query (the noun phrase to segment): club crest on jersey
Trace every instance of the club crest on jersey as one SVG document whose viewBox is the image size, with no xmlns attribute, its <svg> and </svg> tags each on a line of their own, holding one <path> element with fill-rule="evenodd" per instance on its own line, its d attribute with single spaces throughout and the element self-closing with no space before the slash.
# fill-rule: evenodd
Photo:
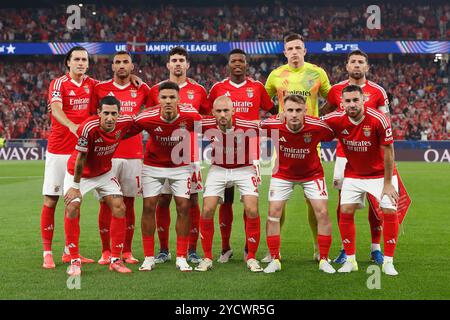
<svg viewBox="0 0 450 320">
<path fill-rule="evenodd" d="M 136 98 L 137 96 L 137 91 L 135 90 L 130 90 L 130 94 L 132 98 Z"/>
<path fill-rule="evenodd" d="M 181 129 L 186 129 L 187 123 L 186 125 L 186 121 L 182 121 L 182 123 L 181 121 L 179 125 Z"/>
<path fill-rule="evenodd" d="M 194 90 L 187 90 L 187 95 L 188 99 L 193 100 L 194 98 Z"/>
<path fill-rule="evenodd" d="M 117 131 L 117 132 L 115 136 L 115 139 L 118 140 L 120 138 L 121 134 L 121 130 Z"/>
<path fill-rule="evenodd" d="M 312 134 L 310 133 L 305 133 L 303 137 L 304 137 L 304 142 L 306 143 L 310 143 L 312 140 Z"/>
<path fill-rule="evenodd" d="M 364 102 L 365 102 L 369 101 L 370 97 L 370 93 L 366 92 L 363 93 L 364 98 Z"/>
<path fill-rule="evenodd" d="M 254 92 L 253 88 L 247 88 L 246 90 L 248 98 L 253 98 L 254 94 Z"/>
<path fill-rule="evenodd" d="M 90 92 L 89 86 L 86 85 L 85 84 L 84 89 L 86 93 L 87 94 L 91 93 Z"/>
<path fill-rule="evenodd" d="M 366 137 L 370 137 L 371 133 L 371 127 L 369 126 L 364 126 L 363 128 L 364 134 Z"/>
</svg>

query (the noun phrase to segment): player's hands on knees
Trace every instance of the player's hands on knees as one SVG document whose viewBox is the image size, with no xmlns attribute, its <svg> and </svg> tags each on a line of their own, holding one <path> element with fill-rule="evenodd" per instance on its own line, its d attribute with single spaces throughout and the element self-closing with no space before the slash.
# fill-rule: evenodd
<svg viewBox="0 0 450 320">
<path fill-rule="evenodd" d="M 392 184 L 386 184 L 388 185 L 384 185 L 380 200 L 381 199 L 382 199 L 384 195 L 387 195 L 391 201 L 393 205 L 396 205 L 398 201 L 399 197 L 399 195 Z"/>
<path fill-rule="evenodd" d="M 82 195 L 79 189 L 74 188 L 70 188 L 64 197 L 64 201 L 66 206 L 70 204 L 74 199 L 79 198 L 81 203 Z"/>
</svg>

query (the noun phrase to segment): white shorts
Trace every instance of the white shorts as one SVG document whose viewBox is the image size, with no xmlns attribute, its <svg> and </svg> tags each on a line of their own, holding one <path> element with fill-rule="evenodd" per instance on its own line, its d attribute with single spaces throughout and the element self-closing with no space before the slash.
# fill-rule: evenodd
<svg viewBox="0 0 450 320">
<path fill-rule="evenodd" d="M 253 166 L 249 166 L 233 169 L 226 169 L 220 166 L 212 165 L 209 170 L 205 185 L 205 189 L 203 197 L 214 196 L 219 196 L 223 203 L 224 197 L 225 189 L 236 185 L 238 188 L 241 196 L 249 195 L 258 196 L 258 191 L 257 172 Z"/>
<path fill-rule="evenodd" d="M 67 169 L 67 163 L 70 155 L 51 154 L 47 150 L 46 155 L 44 178 L 42 193 L 43 195 L 58 196 L 62 196 L 63 194 L 64 180 Z"/>
<path fill-rule="evenodd" d="M 345 178 L 342 185 L 341 196 L 340 200 L 341 204 L 358 204 L 358 208 L 363 208 L 365 203 L 365 194 L 368 193 L 372 194 L 378 201 L 380 203 L 380 207 L 388 209 L 396 210 L 396 206 L 391 203 L 390 199 L 385 195 L 381 200 L 380 197 L 383 189 L 384 183 L 384 178 L 368 179 Z M 392 176 L 392 183 L 394 187 L 398 193 L 398 182 L 397 175 Z"/>
<path fill-rule="evenodd" d="M 126 197 L 135 197 L 141 193 L 141 183 L 142 159 L 134 159 L 112 158 L 112 170 L 115 176 L 117 177 L 122 189 L 123 195 Z"/>
<path fill-rule="evenodd" d="M 343 157 L 336 157 L 333 176 L 333 185 L 335 189 L 341 190 L 344 177 L 344 173 L 346 164 L 347 162 L 347 158 Z"/>
<path fill-rule="evenodd" d="M 162 193 L 163 185 L 167 179 L 169 186 L 171 192 L 170 193 L 178 197 L 190 198 L 191 181 L 192 171 L 192 166 L 188 165 L 174 168 L 165 168 L 143 165 L 141 177 L 142 177 L 143 196 L 144 198 L 157 196 Z"/>
<path fill-rule="evenodd" d="M 192 168 L 193 172 L 191 178 L 191 186 L 190 193 L 192 194 L 196 194 L 202 191 L 203 191 L 202 176 L 201 171 L 201 167 L 199 162 L 194 162 L 196 163 L 192 163 Z M 161 191 L 162 194 L 172 194 L 168 179 L 166 180 Z"/>
<path fill-rule="evenodd" d="M 289 200 L 294 189 L 294 185 L 300 185 L 303 187 L 304 195 L 307 199 L 314 200 L 327 200 L 328 196 L 326 183 L 324 178 L 301 182 L 290 181 L 276 178 L 272 178 L 270 183 L 268 201 L 282 201 Z"/>
<path fill-rule="evenodd" d="M 81 178 L 80 183 L 80 191 L 83 196 L 91 190 L 95 190 L 99 197 L 102 198 L 109 195 L 122 195 L 121 188 L 117 178 L 115 176 L 111 170 L 103 175 L 91 178 Z M 70 173 L 66 171 L 64 182 L 64 195 L 73 185 L 73 181 L 74 177 Z"/>
</svg>

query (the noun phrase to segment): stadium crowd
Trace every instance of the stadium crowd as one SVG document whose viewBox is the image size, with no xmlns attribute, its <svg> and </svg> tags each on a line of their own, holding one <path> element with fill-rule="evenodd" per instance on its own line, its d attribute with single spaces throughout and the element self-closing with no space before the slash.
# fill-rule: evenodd
<svg viewBox="0 0 450 320">
<path fill-rule="evenodd" d="M 284 34 L 293 29 L 299 30 L 307 40 L 322 40 L 324 35 L 330 40 L 380 40 L 385 39 L 434 40 L 450 38 L 450 5 L 404 5 L 400 3 L 386 3 L 380 4 L 382 23 L 380 30 L 367 28 L 366 23 L 368 16 L 367 5 L 346 5 L 308 6 L 286 1 L 278 1 L 270 5 L 252 6 L 213 5 L 202 7 L 191 7 L 162 4 L 136 7 L 100 5 L 96 7 L 92 5 L 81 7 L 81 29 L 67 30 L 66 23 L 69 16 L 66 12 L 67 7 L 62 5 L 51 8 L 27 9 L 0 9 L 0 41 L 124 41 L 137 42 L 160 41 L 233 41 L 266 40 L 281 40 Z"/>
<path fill-rule="evenodd" d="M 400 57 L 391 62 L 386 59 L 371 59 L 368 79 L 380 84 L 386 89 L 390 100 L 391 111 L 395 140 L 450 140 L 450 102 L 448 90 L 448 70 L 444 70 L 429 57 L 422 58 L 414 57 Z M 25 60 L 21 59 L 11 63 L 0 60 L 0 137 L 11 139 L 46 139 L 49 133 L 50 122 L 47 110 L 47 89 L 51 80 L 61 74 L 63 69 L 61 63 L 50 60 Z M 209 90 L 213 84 L 227 76 L 226 61 L 220 57 L 208 57 L 206 62 L 193 58 L 188 75 Z M 137 74 L 151 86 L 167 78 L 167 70 L 164 62 L 158 58 L 139 56 L 134 61 L 139 66 Z M 323 67 L 328 74 L 332 85 L 347 78 L 342 56 L 316 57 L 309 57 L 310 61 Z M 264 83 L 271 70 L 284 63 L 284 59 L 274 58 L 251 58 L 248 72 L 250 76 Z M 107 58 L 99 58 L 91 67 L 90 75 L 97 79 L 105 80 L 111 78 L 110 63 Z"/>
</svg>

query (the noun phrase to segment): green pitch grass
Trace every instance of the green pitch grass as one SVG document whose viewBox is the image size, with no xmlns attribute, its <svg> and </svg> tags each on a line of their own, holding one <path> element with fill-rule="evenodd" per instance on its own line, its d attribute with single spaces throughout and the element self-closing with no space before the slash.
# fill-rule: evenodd
<svg viewBox="0 0 450 320">
<path fill-rule="evenodd" d="M 40 234 L 41 193 L 43 169 L 43 162 L 12 162 L 1 161 L 0 166 L 0 299 L 7 299 L 239 299 L 450 299 L 449 285 L 450 201 L 450 168 L 449 164 L 399 163 L 398 166 L 413 201 L 399 238 L 395 263 L 400 275 L 394 278 L 381 275 L 381 290 L 369 290 L 366 284 L 368 277 L 370 236 L 367 218 L 367 210 L 357 212 L 357 254 L 360 271 L 349 274 L 338 274 L 330 275 L 319 272 L 317 264 L 312 259 L 312 243 L 303 196 L 298 188 L 288 205 L 286 224 L 282 232 L 282 271 L 274 274 L 254 274 L 248 271 L 242 260 L 244 240 L 242 208 L 238 201 L 234 206 L 235 216 L 232 237 L 232 244 L 235 254 L 230 263 L 222 265 L 215 262 L 213 271 L 205 273 L 182 273 L 176 270 L 174 261 L 161 265 L 151 272 L 143 273 L 138 271 L 138 265 L 130 267 L 134 273 L 125 275 L 109 272 L 106 266 L 84 264 L 80 290 L 68 290 L 67 285 L 66 267 L 60 261 L 63 244 L 63 205 L 58 204 L 53 250 L 57 265 L 55 270 L 42 270 L 42 256 Z M 82 254 L 97 260 L 102 254 L 97 224 L 98 205 L 93 196 L 87 195 L 82 207 L 80 248 Z M 329 209 L 333 224 L 333 241 L 330 256 L 334 258 L 340 248 L 340 243 L 335 211 L 337 193 L 330 186 L 333 163 L 326 163 L 325 167 L 330 195 Z M 262 224 L 261 244 L 258 254 L 260 260 L 266 252 L 265 225 L 268 204 L 267 195 L 269 177 L 265 176 L 260 190 L 261 194 L 260 208 Z M 134 253 L 139 259 L 143 258 L 140 229 L 137 227 L 134 241 Z M 174 211 L 173 207 L 170 244 L 171 252 L 175 252 Z M 216 258 L 220 250 L 220 233 L 216 223 L 214 250 Z M 137 215 L 136 226 L 140 225 L 142 203 L 138 198 L 136 208 Z M 203 252 L 199 242 L 199 253 Z"/>
</svg>

